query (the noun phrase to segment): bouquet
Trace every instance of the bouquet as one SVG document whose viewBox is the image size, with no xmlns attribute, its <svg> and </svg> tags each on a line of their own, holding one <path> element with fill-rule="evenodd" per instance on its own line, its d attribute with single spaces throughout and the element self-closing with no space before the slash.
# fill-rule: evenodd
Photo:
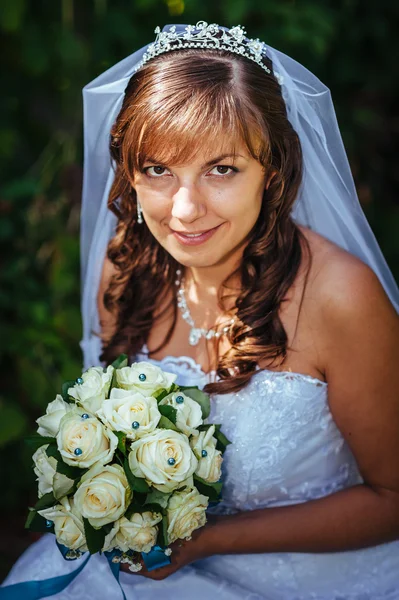
<svg viewBox="0 0 399 600">
<path fill-rule="evenodd" d="M 127 562 L 131 571 L 141 570 L 140 554 L 149 569 L 170 562 L 168 545 L 179 539 L 190 539 L 192 532 L 206 524 L 206 512 L 209 502 L 220 502 L 222 485 L 220 481 L 222 456 L 229 442 L 217 425 L 204 423 L 210 412 L 210 398 L 195 386 L 179 386 L 175 384 L 176 376 L 148 362 L 137 362 L 127 367 L 127 355 L 122 355 L 108 368 L 91 367 L 77 379 L 63 384 L 61 393 L 47 406 L 46 414 L 38 419 L 38 432 L 27 440 L 34 446 L 33 462 L 38 482 L 38 502 L 29 511 L 26 527 L 38 531 L 52 531 L 65 558 L 73 559 L 88 551 L 90 555 L 99 552 L 111 553 L 113 562 Z M 154 553 L 162 554 L 162 564 L 154 558 Z"/>
</svg>

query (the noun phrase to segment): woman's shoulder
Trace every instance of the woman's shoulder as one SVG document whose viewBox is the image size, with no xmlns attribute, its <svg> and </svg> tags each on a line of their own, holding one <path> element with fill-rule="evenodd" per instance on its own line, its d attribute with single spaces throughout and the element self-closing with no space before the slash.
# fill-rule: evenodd
<svg viewBox="0 0 399 600">
<path fill-rule="evenodd" d="M 371 311 L 380 310 L 397 315 L 378 278 L 372 269 L 361 260 L 322 236 L 306 228 L 300 227 L 309 245 L 312 259 L 309 274 L 306 294 L 311 297 L 318 309 L 319 315 L 322 319 L 344 324 L 345 320 L 367 314 Z"/>
</svg>

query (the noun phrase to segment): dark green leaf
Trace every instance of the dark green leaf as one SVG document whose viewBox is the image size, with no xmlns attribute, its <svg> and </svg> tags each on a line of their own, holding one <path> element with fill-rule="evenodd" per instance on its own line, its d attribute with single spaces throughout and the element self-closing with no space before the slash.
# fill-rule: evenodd
<svg viewBox="0 0 399 600">
<path fill-rule="evenodd" d="M 126 438 L 126 433 L 121 432 L 117 431 L 112 432 L 118 437 L 118 448 L 123 454 L 125 456 L 127 455 L 126 446 L 127 436 Z"/>
<path fill-rule="evenodd" d="M 163 514 L 164 512 L 163 508 L 158 504 L 154 503 L 148 504 L 143 505 L 137 502 L 133 501 L 129 506 L 124 516 L 129 520 L 133 514 L 137 513 L 141 514 L 148 511 L 156 512 Z"/>
<path fill-rule="evenodd" d="M 94 554 L 102 550 L 106 534 L 106 531 L 102 528 L 97 529 L 93 527 L 87 519 L 83 517 L 84 528 L 87 545 L 90 554 Z"/>
<path fill-rule="evenodd" d="M 54 533 L 54 524 L 50 527 L 47 526 L 47 519 L 38 514 L 35 509 L 29 509 L 29 513 L 25 524 L 25 528 L 37 532 L 49 532 Z"/>
<path fill-rule="evenodd" d="M 221 429 L 216 429 L 214 435 L 217 441 L 216 448 L 222 452 L 223 453 L 225 452 L 227 445 L 230 445 L 231 443 L 228 439 L 220 430 Z"/>
<path fill-rule="evenodd" d="M 220 501 L 221 497 L 220 496 L 222 488 L 222 482 L 211 483 L 207 482 L 201 478 L 194 474 L 194 483 L 200 493 L 208 497 L 209 497 L 210 501 L 215 502 Z"/>
<path fill-rule="evenodd" d="M 148 492 L 150 488 L 145 480 L 146 479 L 136 477 L 132 472 L 129 465 L 127 458 L 124 459 L 123 466 L 124 470 L 130 487 L 133 492 L 137 491 L 138 492 Z"/>
<path fill-rule="evenodd" d="M 67 380 L 69 381 L 65 381 L 62 385 L 61 394 L 65 402 L 72 403 L 76 401 L 68 395 L 68 389 L 72 387 L 76 384 L 76 380 Z"/>
<path fill-rule="evenodd" d="M 79 467 L 76 467 L 69 465 L 63 461 L 62 456 L 59 451 L 56 445 L 52 444 L 53 445 L 49 445 L 46 451 L 47 456 L 55 458 L 57 461 L 56 471 L 61 474 L 65 475 L 69 478 L 73 480 L 79 480 L 88 469 L 83 469 Z"/>
<path fill-rule="evenodd" d="M 166 515 L 164 515 L 162 520 L 163 521 L 158 524 L 159 530 L 158 528 L 157 544 L 163 548 L 167 547 L 168 545 L 168 532 L 167 534 L 168 526 L 168 520 Z"/>
<path fill-rule="evenodd" d="M 56 439 L 53 437 L 45 436 L 41 436 L 37 434 L 33 434 L 24 438 L 25 443 L 31 448 L 33 453 L 39 448 L 44 445 L 50 444 L 56 447 Z"/>
<path fill-rule="evenodd" d="M 188 396 L 197 402 L 201 406 L 202 414 L 202 418 L 205 419 L 209 416 L 210 412 L 210 400 L 209 395 L 203 392 L 196 387 L 193 387 L 184 389 L 184 394 Z"/>
<path fill-rule="evenodd" d="M 36 511 L 45 509 L 56 505 L 58 501 L 57 501 L 52 492 L 51 492 L 42 496 L 36 503 L 34 508 Z"/>
<path fill-rule="evenodd" d="M 221 424 L 215 424 L 215 429 L 214 436 L 217 441 L 216 446 L 217 449 L 224 453 L 226 449 L 227 445 L 231 444 L 227 437 L 221 432 Z M 198 431 L 207 431 L 214 424 L 203 424 L 198 427 Z"/>
<path fill-rule="evenodd" d="M 158 409 L 160 413 L 174 424 L 176 425 L 177 411 L 177 409 L 172 406 L 166 405 L 158 405 Z"/>
<path fill-rule="evenodd" d="M 128 356 L 125 354 L 121 354 L 112 362 L 112 366 L 116 369 L 119 369 L 127 366 L 128 364 Z M 106 371 L 106 368 L 103 370 Z"/>
<path fill-rule="evenodd" d="M 176 426 L 171 420 L 164 416 L 161 416 L 161 418 L 158 424 L 157 428 L 170 429 L 176 431 L 180 433 L 180 431 Z"/>
</svg>

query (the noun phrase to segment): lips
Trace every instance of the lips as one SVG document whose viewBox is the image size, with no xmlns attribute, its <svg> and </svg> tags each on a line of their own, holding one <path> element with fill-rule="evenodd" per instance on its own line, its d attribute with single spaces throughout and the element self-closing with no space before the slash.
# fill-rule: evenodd
<svg viewBox="0 0 399 600">
<path fill-rule="evenodd" d="M 183 245 L 188 246 L 192 246 L 201 244 L 205 242 L 212 237 L 215 233 L 220 228 L 222 224 L 214 228 L 206 230 L 194 232 L 180 232 L 172 230 L 174 237 Z"/>
</svg>

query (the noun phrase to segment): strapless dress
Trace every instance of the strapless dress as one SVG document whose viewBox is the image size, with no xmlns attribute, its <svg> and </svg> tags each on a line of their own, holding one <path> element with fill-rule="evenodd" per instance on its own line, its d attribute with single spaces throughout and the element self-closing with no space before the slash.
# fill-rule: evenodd
<svg viewBox="0 0 399 600">
<path fill-rule="evenodd" d="M 225 452 L 223 466 L 223 502 L 212 510 L 225 514 L 295 504 L 325 496 L 363 481 L 353 455 L 333 420 L 328 403 L 328 384 L 309 376 L 297 373 L 257 370 L 244 389 L 236 393 L 212 396 L 210 422 L 221 423 L 223 431 L 232 442 Z M 399 600 L 399 540 L 364 549 L 331 553 L 296 553 L 292 552 L 236 555 L 216 555 L 189 565 L 162 581 L 155 581 L 133 574 L 121 573 L 120 581 L 128 600 L 201 600 L 208 598 L 222 600 Z M 76 569 L 77 561 L 67 562 L 60 555 L 53 535 L 47 534 L 25 551 L 6 578 L 4 585 L 23 581 L 53 577 Z M 51 597 L 63 600 L 119 600 L 121 593 L 104 556 L 94 555 L 78 576 L 64 591 Z M 206 374 L 190 357 L 167 357 L 160 361 L 146 358 L 145 347 L 135 360 L 148 360 L 166 370 L 177 374 L 177 383 L 198 385 L 201 389 L 215 374 Z"/>
</svg>

